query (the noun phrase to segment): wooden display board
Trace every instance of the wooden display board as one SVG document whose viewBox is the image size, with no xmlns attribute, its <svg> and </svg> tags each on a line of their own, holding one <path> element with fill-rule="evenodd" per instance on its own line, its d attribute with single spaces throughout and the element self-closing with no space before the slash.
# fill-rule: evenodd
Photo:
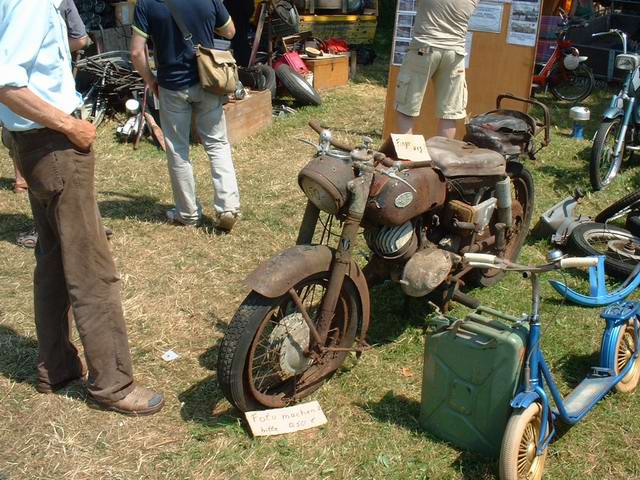
<svg viewBox="0 0 640 480">
<path fill-rule="evenodd" d="M 473 31 L 469 64 L 466 75 L 469 97 L 467 109 L 468 116 L 474 116 L 495 109 L 496 98 L 499 94 L 508 92 L 526 98 L 530 97 L 536 50 L 535 46 L 524 46 L 507 43 L 512 4 L 504 2 L 500 33 Z M 429 83 L 420 115 L 416 124 L 415 133 L 430 137 L 436 134 L 437 120 L 434 115 L 435 99 L 433 83 Z M 391 64 L 389 75 L 385 109 L 383 138 L 386 138 L 395 131 L 395 102 L 396 82 L 400 67 Z M 527 110 L 526 105 L 510 101 L 507 107 L 523 111 Z M 464 137 L 464 119 L 458 123 L 457 137 Z"/>
</svg>

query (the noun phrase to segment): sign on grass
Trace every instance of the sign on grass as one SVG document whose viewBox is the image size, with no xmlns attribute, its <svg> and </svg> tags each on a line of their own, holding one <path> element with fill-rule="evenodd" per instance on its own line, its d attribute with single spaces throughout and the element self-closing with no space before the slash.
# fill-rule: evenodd
<svg viewBox="0 0 640 480">
<path fill-rule="evenodd" d="M 316 427 L 327 423 L 327 419 L 317 401 L 313 401 L 304 404 L 300 404 L 290 407 L 260 411 L 251 411 L 245 413 L 249 425 L 254 436 L 264 436 L 285 434 Z"/>
</svg>

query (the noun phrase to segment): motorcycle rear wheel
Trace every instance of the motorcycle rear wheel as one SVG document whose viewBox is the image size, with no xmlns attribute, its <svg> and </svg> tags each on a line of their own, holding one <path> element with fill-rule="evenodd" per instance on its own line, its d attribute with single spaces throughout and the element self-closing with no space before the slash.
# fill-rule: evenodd
<svg viewBox="0 0 640 480">
<path fill-rule="evenodd" d="M 530 227 L 534 204 L 534 186 L 532 174 L 520 163 L 513 162 L 508 164 L 507 171 L 512 183 L 512 228 L 506 240 L 506 249 L 502 257 L 512 261 L 516 260 L 525 241 Z M 469 281 L 477 286 L 487 287 L 496 283 L 504 276 L 505 272 L 497 269 L 473 269 L 467 277 Z M 491 234 L 495 235 L 496 214 L 494 213 L 491 226 Z M 498 254 L 493 249 L 481 253 Z"/>
<path fill-rule="evenodd" d="M 239 307 L 226 332 L 219 351 L 217 370 L 217 378 L 226 398 L 241 411 L 284 407 L 298 401 L 316 391 L 341 365 L 347 356 L 347 351 L 326 351 L 315 356 L 304 355 L 312 340 L 308 326 L 288 293 L 276 298 L 266 298 L 253 290 Z M 349 278 L 345 278 L 325 347 L 337 347 L 346 349 L 352 347 L 362 320 L 362 309 L 356 287 Z M 322 272 L 310 276 L 298 283 L 294 288 L 313 322 L 317 324 L 321 305 L 327 289 L 330 272 Z"/>
<path fill-rule="evenodd" d="M 572 102 L 578 102 L 583 100 L 589 96 L 594 88 L 595 82 L 592 71 L 589 67 L 582 63 L 574 70 L 567 70 L 561 63 L 557 63 L 552 69 L 549 76 L 549 90 L 557 99 Z"/>
</svg>

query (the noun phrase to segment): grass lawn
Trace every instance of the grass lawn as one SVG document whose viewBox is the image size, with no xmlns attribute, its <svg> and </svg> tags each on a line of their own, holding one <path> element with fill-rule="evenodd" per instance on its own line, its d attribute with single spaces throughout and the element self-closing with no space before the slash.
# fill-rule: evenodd
<svg viewBox="0 0 640 480">
<path fill-rule="evenodd" d="M 141 478 L 344 479 L 496 479 L 496 462 L 463 452 L 420 431 L 418 424 L 423 346 L 422 327 L 431 310 L 422 300 L 408 300 L 396 286 L 385 285 L 372 292 L 371 349 L 357 362 L 351 362 L 315 395 L 330 421 L 323 428 L 282 437 L 251 439 L 240 418 L 223 397 L 215 379 L 216 350 L 227 323 L 248 291 L 242 280 L 261 261 L 294 243 L 306 199 L 297 186 L 296 174 L 313 152 L 296 138 L 317 139 L 305 123 L 313 117 L 335 127 L 335 134 L 354 141 L 365 134 L 380 142 L 385 94 L 385 61 L 381 61 L 348 86 L 326 94 L 323 107 L 304 109 L 233 149 L 242 194 L 243 218 L 231 236 L 215 236 L 209 223 L 197 230 L 166 225 L 163 212 L 173 204 L 163 153 L 145 141 L 138 151 L 115 141 L 113 123 L 99 129 L 96 182 L 100 207 L 105 223 L 115 231 L 111 244 L 122 279 L 122 293 L 137 381 L 164 391 L 168 402 L 162 414 L 140 420 L 89 408 L 83 388 L 72 386 L 55 395 L 40 395 L 34 390 L 37 349 L 33 322 L 32 289 L 33 252 L 15 246 L 15 235 L 31 225 L 27 197 L 10 191 L 12 168 L 5 150 L 0 151 L 0 417 L 0 479 L 136 479 Z M 566 432 L 550 447 L 546 479 L 640 479 L 640 402 L 637 394 L 611 394 L 583 422 Z M 545 285 L 543 306 L 544 348 L 564 392 L 574 386 L 596 360 L 603 323 L 597 311 L 561 305 L 558 296 Z M 567 108 L 547 98 L 554 117 L 553 144 L 529 165 L 536 180 L 536 217 L 579 185 L 588 191 L 588 157 L 591 143 L 570 140 Z M 492 288 L 471 292 L 485 303 L 515 314 L 529 310 L 528 283 L 513 274 Z M 631 164 L 608 190 L 585 197 L 580 213 L 593 214 L 636 187 L 640 169 Z M 212 214 L 211 181 L 203 149 L 193 148 L 199 195 L 208 216 Z M 550 246 L 544 241 L 528 242 L 520 258 L 533 262 L 542 261 Z M 594 116 L 587 133 L 592 135 L 609 92 L 600 91 L 589 100 Z M 171 348 L 181 357 L 167 364 L 160 357 Z M 571 285 L 585 288 L 584 275 L 570 275 Z"/>
</svg>

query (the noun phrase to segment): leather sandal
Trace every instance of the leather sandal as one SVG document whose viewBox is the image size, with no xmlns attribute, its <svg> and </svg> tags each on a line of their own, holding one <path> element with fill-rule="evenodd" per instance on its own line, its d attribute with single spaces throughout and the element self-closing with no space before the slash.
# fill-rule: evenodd
<svg viewBox="0 0 640 480">
<path fill-rule="evenodd" d="M 143 416 L 155 414 L 163 408 L 164 404 L 164 396 L 147 388 L 136 385 L 130 393 L 122 399 L 114 402 L 109 402 L 97 399 L 92 397 L 95 402 L 103 408 L 107 410 L 111 410 L 122 414 L 134 416 Z"/>
</svg>

